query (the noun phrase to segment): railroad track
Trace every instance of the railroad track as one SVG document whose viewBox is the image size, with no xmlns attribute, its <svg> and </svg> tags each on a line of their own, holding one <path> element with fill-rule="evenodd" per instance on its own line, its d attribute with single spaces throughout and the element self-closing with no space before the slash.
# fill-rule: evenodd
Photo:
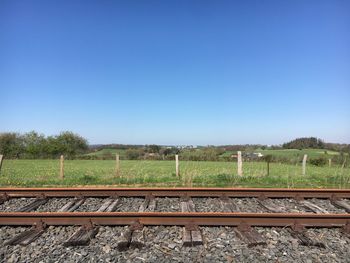
<svg viewBox="0 0 350 263">
<path fill-rule="evenodd" d="M 287 227 L 292 235 L 305 245 L 314 246 L 324 246 L 324 244 L 317 242 L 307 235 L 307 227 L 338 227 L 344 235 L 350 235 L 350 190 L 320 189 L 271 189 L 183 188 L 154 188 L 132 189 L 108 188 L 0 188 L 0 226 L 31 226 L 33 227 L 5 241 L 6 245 L 29 244 L 42 235 L 49 226 L 81 226 L 64 244 L 66 245 L 87 245 L 98 232 L 100 226 L 128 226 L 118 239 L 118 249 L 124 250 L 131 246 L 142 247 L 145 242 L 144 227 L 151 226 L 180 226 L 183 230 L 183 246 L 193 246 L 203 244 L 203 238 L 200 227 L 209 226 L 232 226 L 237 236 L 246 242 L 249 246 L 260 245 L 266 243 L 263 237 L 256 231 L 254 227 Z M 174 211 L 157 211 L 157 204 L 166 200 L 177 204 Z M 49 202 L 57 202 L 62 201 L 58 210 L 48 212 L 39 209 Z M 137 200 L 136 211 L 123 210 L 123 200 Z M 90 200 L 99 201 L 91 211 L 78 210 Z M 15 200 L 17 202 L 14 211 L 5 211 L 6 206 Z M 292 204 L 301 209 L 297 212 L 286 209 L 285 204 Z M 205 206 L 210 201 L 213 205 L 214 211 Z M 258 211 L 251 212 L 253 202 Z M 239 207 L 238 202 L 244 203 Z M 25 205 L 18 205 L 23 201 Z"/>
</svg>

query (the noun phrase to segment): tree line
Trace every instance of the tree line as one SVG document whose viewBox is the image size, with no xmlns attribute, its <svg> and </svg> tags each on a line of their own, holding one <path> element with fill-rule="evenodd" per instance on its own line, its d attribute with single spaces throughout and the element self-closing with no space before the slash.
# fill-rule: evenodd
<svg viewBox="0 0 350 263">
<path fill-rule="evenodd" d="M 304 137 L 302 138 L 298 138 L 291 141 L 283 144 L 282 147 L 285 149 L 317 149 L 315 148 L 321 149 L 325 149 L 325 144 L 321 139 L 314 137 Z"/>
<path fill-rule="evenodd" d="M 57 158 L 61 155 L 65 155 L 65 158 L 72 159 L 83 153 L 87 152 L 89 148 L 87 140 L 79 135 L 69 131 L 64 131 L 57 135 L 50 136 L 46 136 L 33 131 L 23 134 L 11 132 L 0 133 L 0 154 L 3 154 L 7 159 L 16 158 L 36 159 L 45 158 Z"/>
<path fill-rule="evenodd" d="M 98 145 L 89 145 L 86 139 L 81 136 L 70 131 L 64 131 L 57 135 L 48 136 L 32 131 L 24 134 L 10 132 L 0 133 L 0 153 L 9 159 L 17 158 L 30 159 L 34 159 L 57 158 L 62 155 L 69 159 L 114 159 L 115 155 L 107 152 L 106 155 L 86 155 L 85 153 L 97 151 L 104 148 L 125 150 L 125 154 L 121 158 L 131 160 L 147 159 L 150 160 L 173 160 L 176 154 L 181 154 L 181 159 L 191 161 L 232 161 L 235 152 L 241 151 L 246 154 L 253 153 L 258 149 L 305 149 L 312 148 L 325 149 L 325 153 L 329 150 L 340 151 L 340 156 L 332 156 L 332 160 L 337 163 L 343 162 L 350 153 L 350 144 L 342 144 L 326 143 L 316 137 L 300 138 L 293 140 L 282 145 L 273 146 L 259 145 L 236 145 L 214 146 L 200 146 L 196 147 L 190 146 L 185 147 L 163 146 L 153 144 L 149 145 L 124 145 L 120 144 Z M 269 161 L 288 163 L 299 162 L 302 157 L 298 155 L 294 158 L 279 156 L 272 156 Z M 318 163 L 325 164 L 328 160 L 324 156 L 319 158 Z M 257 159 L 263 162 L 264 158 Z"/>
<path fill-rule="evenodd" d="M 337 151 L 341 153 L 350 153 L 350 144 L 329 143 L 327 143 L 320 139 L 315 137 L 305 137 L 301 138 L 298 138 L 291 141 L 283 144 L 282 147 L 284 149 L 321 149 L 328 150 Z"/>
</svg>

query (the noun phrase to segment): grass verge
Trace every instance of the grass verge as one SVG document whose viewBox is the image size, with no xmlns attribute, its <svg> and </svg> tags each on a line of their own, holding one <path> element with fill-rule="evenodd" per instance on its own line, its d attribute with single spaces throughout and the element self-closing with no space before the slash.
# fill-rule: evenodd
<svg viewBox="0 0 350 263">
<path fill-rule="evenodd" d="M 5 160 L 0 175 L 0 186 L 23 187 L 68 186 L 91 186 L 104 185 L 132 187 L 138 186 L 151 187 L 178 187 L 182 186 L 195 187 L 271 187 L 294 188 L 350 188 L 350 169 L 338 166 L 328 167 L 319 167 L 308 165 L 306 176 L 301 176 L 301 165 L 294 165 L 270 163 L 270 175 L 266 176 L 266 163 L 260 162 L 247 162 L 243 164 L 244 174 L 241 178 L 236 174 L 237 168 L 236 163 L 224 162 L 204 162 L 180 161 L 180 168 L 181 178 L 175 177 L 175 161 L 121 161 L 121 177 L 115 177 L 115 162 L 111 160 L 65 160 L 65 180 L 59 180 L 59 160 Z"/>
</svg>

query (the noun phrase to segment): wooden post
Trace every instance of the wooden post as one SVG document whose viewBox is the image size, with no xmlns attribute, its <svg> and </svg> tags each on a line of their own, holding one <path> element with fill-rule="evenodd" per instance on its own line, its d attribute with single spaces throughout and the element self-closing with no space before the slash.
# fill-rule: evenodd
<svg viewBox="0 0 350 263">
<path fill-rule="evenodd" d="M 328 161 L 329 161 L 329 167 L 331 167 L 332 161 L 331 157 Z"/>
<path fill-rule="evenodd" d="M 345 156 L 344 161 L 341 168 L 343 170 L 345 166 L 347 160 L 347 156 L 346 158 Z"/>
<path fill-rule="evenodd" d="M 241 151 L 238 151 L 237 154 L 237 172 L 239 176 L 242 176 L 243 175 L 242 164 L 242 155 Z"/>
<path fill-rule="evenodd" d="M 307 154 L 304 154 L 303 160 L 302 163 L 302 175 L 305 175 L 306 173 L 306 168 Z"/>
<path fill-rule="evenodd" d="M 3 155 L 0 155 L 0 173 L 1 171 L 2 163 L 3 159 Z"/>
<path fill-rule="evenodd" d="M 273 158 L 271 154 L 270 156 L 269 154 L 265 156 L 262 158 L 266 161 L 267 165 L 267 176 L 269 176 L 270 170 L 270 163 Z"/>
<path fill-rule="evenodd" d="M 179 177 L 180 177 L 179 166 L 179 161 L 178 154 L 175 155 L 176 167 L 176 176 Z"/>
<path fill-rule="evenodd" d="M 120 161 L 119 154 L 116 154 L 116 166 L 115 170 L 116 169 L 115 173 L 116 177 L 120 177 Z"/>
<path fill-rule="evenodd" d="M 62 154 L 60 157 L 60 179 L 62 179 L 63 181 L 64 177 L 64 157 Z"/>
</svg>

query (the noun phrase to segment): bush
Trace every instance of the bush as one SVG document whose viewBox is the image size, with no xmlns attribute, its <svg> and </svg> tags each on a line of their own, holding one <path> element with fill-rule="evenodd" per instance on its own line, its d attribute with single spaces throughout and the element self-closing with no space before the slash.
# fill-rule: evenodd
<svg viewBox="0 0 350 263">
<path fill-rule="evenodd" d="M 126 159 L 131 160 L 135 160 L 140 159 L 143 155 L 144 153 L 142 149 L 128 149 L 127 151 L 126 149 L 125 156 L 126 154 Z"/>
<path fill-rule="evenodd" d="M 20 158 L 21 156 L 24 152 L 25 146 L 24 148 L 23 136 L 17 133 L 0 133 L 0 154 L 2 154 L 7 158 Z"/>
<path fill-rule="evenodd" d="M 11 133 L 0 133 L 0 153 L 5 155 L 6 158 L 58 158 L 62 153 L 68 159 L 72 159 L 84 153 L 88 150 L 88 143 L 86 139 L 77 134 L 67 131 L 63 132 L 56 136 L 51 136 L 47 137 L 34 131 L 25 134 Z"/>
<path fill-rule="evenodd" d="M 314 158 L 309 160 L 309 163 L 316 166 L 322 166 L 326 165 L 327 161 L 328 160 L 322 157 L 318 157 L 320 158 Z"/>
</svg>

